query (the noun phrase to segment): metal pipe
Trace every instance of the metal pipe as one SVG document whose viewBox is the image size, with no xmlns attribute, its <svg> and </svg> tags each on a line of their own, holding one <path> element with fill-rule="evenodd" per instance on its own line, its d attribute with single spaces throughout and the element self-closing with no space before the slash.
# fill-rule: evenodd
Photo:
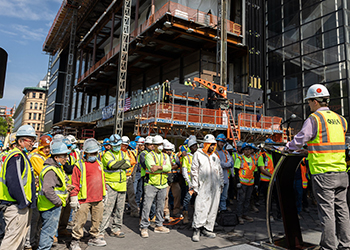
<svg viewBox="0 0 350 250">
<path fill-rule="evenodd" d="M 110 35 L 110 51 L 112 51 L 113 47 L 114 30 L 115 17 L 115 13 L 113 11 L 112 18 L 112 23 Z"/>
</svg>

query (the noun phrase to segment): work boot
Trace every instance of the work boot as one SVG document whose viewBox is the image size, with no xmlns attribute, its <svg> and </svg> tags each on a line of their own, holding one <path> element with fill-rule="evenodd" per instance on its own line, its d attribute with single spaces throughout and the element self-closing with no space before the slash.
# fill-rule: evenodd
<svg viewBox="0 0 350 250">
<path fill-rule="evenodd" d="M 203 227 L 202 233 L 203 235 L 209 238 L 215 238 L 216 236 L 216 234 L 207 230 L 204 228 Z"/>
<path fill-rule="evenodd" d="M 244 221 L 242 217 L 238 217 L 238 220 L 239 224 L 243 225 L 244 223 Z"/>
<path fill-rule="evenodd" d="M 107 245 L 106 240 L 105 242 L 104 238 L 100 237 L 96 238 L 93 238 L 88 241 L 88 245 L 91 246 L 102 247 Z"/>
<path fill-rule="evenodd" d="M 251 210 L 256 213 L 260 212 L 259 211 L 259 210 L 253 203 L 251 206 Z"/>
<path fill-rule="evenodd" d="M 247 222 L 252 222 L 255 220 L 253 218 L 245 215 L 242 216 L 243 219 L 249 221 Z"/>
<path fill-rule="evenodd" d="M 125 233 L 120 230 L 113 232 L 112 230 L 111 235 L 112 236 L 119 238 L 124 238 L 125 237 Z"/>
<path fill-rule="evenodd" d="M 200 229 L 196 229 L 196 227 L 193 232 L 192 241 L 195 242 L 199 242 L 200 238 Z"/>
<path fill-rule="evenodd" d="M 168 233 L 171 231 L 169 229 L 163 226 L 157 227 L 159 226 L 155 227 L 154 232 L 157 233 Z"/>
<path fill-rule="evenodd" d="M 149 237 L 148 230 L 147 228 L 141 228 L 141 237 L 144 238 L 148 238 Z"/>
<path fill-rule="evenodd" d="M 80 246 L 79 245 L 79 240 L 77 240 L 73 239 L 70 245 L 70 250 L 81 250 Z"/>
<path fill-rule="evenodd" d="M 183 218 L 184 216 L 183 220 L 183 224 L 188 224 L 189 223 L 188 212 L 189 211 L 183 211 Z"/>
</svg>

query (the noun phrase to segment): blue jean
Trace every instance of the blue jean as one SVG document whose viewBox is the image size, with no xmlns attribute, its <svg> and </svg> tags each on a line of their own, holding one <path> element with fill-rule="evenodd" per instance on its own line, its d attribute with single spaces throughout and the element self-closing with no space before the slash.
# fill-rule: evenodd
<svg viewBox="0 0 350 250">
<path fill-rule="evenodd" d="M 220 197 L 220 202 L 219 207 L 220 211 L 222 211 L 227 210 L 226 203 L 228 196 L 229 183 L 225 183 L 227 184 L 224 184 L 223 190 Z"/>
<path fill-rule="evenodd" d="M 302 183 L 302 179 L 295 179 L 294 182 L 294 188 L 296 203 L 297 211 L 299 215 L 302 209 L 303 190 Z"/>
<path fill-rule="evenodd" d="M 142 189 L 142 183 L 141 174 L 140 172 L 136 172 L 134 183 L 134 187 L 135 197 L 136 202 L 138 206 L 139 208 L 140 206 L 140 202 L 143 190 Z"/>
<path fill-rule="evenodd" d="M 40 238 L 38 250 L 40 250 L 47 249 L 47 250 L 51 249 L 52 245 L 54 241 L 54 238 L 53 238 L 57 231 L 60 218 L 61 208 L 63 207 L 55 207 L 51 209 L 43 212 L 40 212 L 42 220 L 42 229 L 40 234 Z"/>
<path fill-rule="evenodd" d="M 192 196 L 188 191 L 189 191 L 189 189 L 187 185 L 186 187 L 186 194 L 183 201 L 183 211 L 188 211 L 188 207 L 190 203 Z"/>
</svg>

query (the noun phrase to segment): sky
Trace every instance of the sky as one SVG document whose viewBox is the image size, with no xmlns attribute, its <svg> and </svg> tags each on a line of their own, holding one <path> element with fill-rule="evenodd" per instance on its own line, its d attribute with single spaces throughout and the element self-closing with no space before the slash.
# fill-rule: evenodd
<svg viewBox="0 0 350 250">
<path fill-rule="evenodd" d="M 18 105 L 23 96 L 22 92 L 24 87 L 29 87 L 36 86 L 40 80 L 44 78 L 47 72 L 48 66 L 48 61 L 49 57 L 42 51 L 42 47 L 54 19 L 61 5 L 62 0 L 0 0 L 0 47 L 4 49 L 8 54 L 7 70 L 5 80 L 4 96 L 0 101 L 0 106 L 6 106 L 11 107 L 15 104 Z"/>
</svg>

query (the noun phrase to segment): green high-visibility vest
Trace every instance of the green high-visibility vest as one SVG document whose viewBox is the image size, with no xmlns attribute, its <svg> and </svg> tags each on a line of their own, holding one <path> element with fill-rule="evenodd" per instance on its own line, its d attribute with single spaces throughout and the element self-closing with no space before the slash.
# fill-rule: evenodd
<svg viewBox="0 0 350 250">
<path fill-rule="evenodd" d="M 347 130 L 347 123 L 344 117 L 341 116 L 330 110 L 323 110 L 321 111 L 317 111 L 309 116 L 316 120 L 317 128 L 317 133 L 315 138 L 307 143 L 308 149 L 309 168 L 311 174 L 317 174 L 329 172 L 346 172 L 345 149 L 345 133 Z"/>
<path fill-rule="evenodd" d="M 84 162 L 81 160 L 77 162 L 76 165 L 79 169 L 81 173 L 80 178 L 80 190 L 78 194 L 78 199 L 81 200 L 86 199 L 87 197 L 87 190 L 86 171 L 86 167 L 85 162 Z M 101 173 L 103 192 L 103 196 L 107 195 L 106 194 L 105 183 L 104 171 L 103 170 L 102 163 L 99 161 L 97 161 L 101 168 Z"/>
<path fill-rule="evenodd" d="M 47 172 L 51 170 L 55 172 L 62 184 L 62 186 L 60 187 L 54 187 L 54 191 L 59 198 L 61 199 L 62 203 L 62 207 L 66 207 L 66 201 L 69 195 L 68 191 L 67 190 L 65 179 L 65 174 L 61 168 L 49 165 L 48 165 L 44 167 L 44 169 L 40 172 L 39 179 L 39 184 L 38 201 L 37 205 L 39 211 L 46 211 L 56 206 L 48 199 L 47 199 L 42 190 L 44 177 Z"/>
<path fill-rule="evenodd" d="M 144 157 L 147 157 L 145 156 L 149 153 L 148 152 L 147 150 L 143 150 L 138 156 L 138 161 L 137 161 L 139 165 L 140 163 L 141 169 L 141 177 L 144 177 L 146 173 L 146 171 L 142 166 L 140 161 L 140 157 L 142 153 L 144 153 Z"/>
<path fill-rule="evenodd" d="M 6 183 L 6 179 L 5 179 L 7 168 L 8 162 L 13 156 L 17 155 L 21 155 L 24 161 L 24 170 L 22 173 L 21 178 L 23 183 L 23 187 L 26 198 L 28 202 L 32 203 L 32 191 L 31 186 L 33 179 L 33 172 L 31 163 L 23 153 L 22 151 L 17 148 L 14 148 L 6 157 L 4 161 L 4 163 L 0 171 L 0 200 L 8 201 L 12 202 L 16 202 L 16 200 L 10 196 Z M 17 161 L 19 162 L 16 162 L 18 170 L 18 173 L 20 173 L 20 160 Z"/>
</svg>

